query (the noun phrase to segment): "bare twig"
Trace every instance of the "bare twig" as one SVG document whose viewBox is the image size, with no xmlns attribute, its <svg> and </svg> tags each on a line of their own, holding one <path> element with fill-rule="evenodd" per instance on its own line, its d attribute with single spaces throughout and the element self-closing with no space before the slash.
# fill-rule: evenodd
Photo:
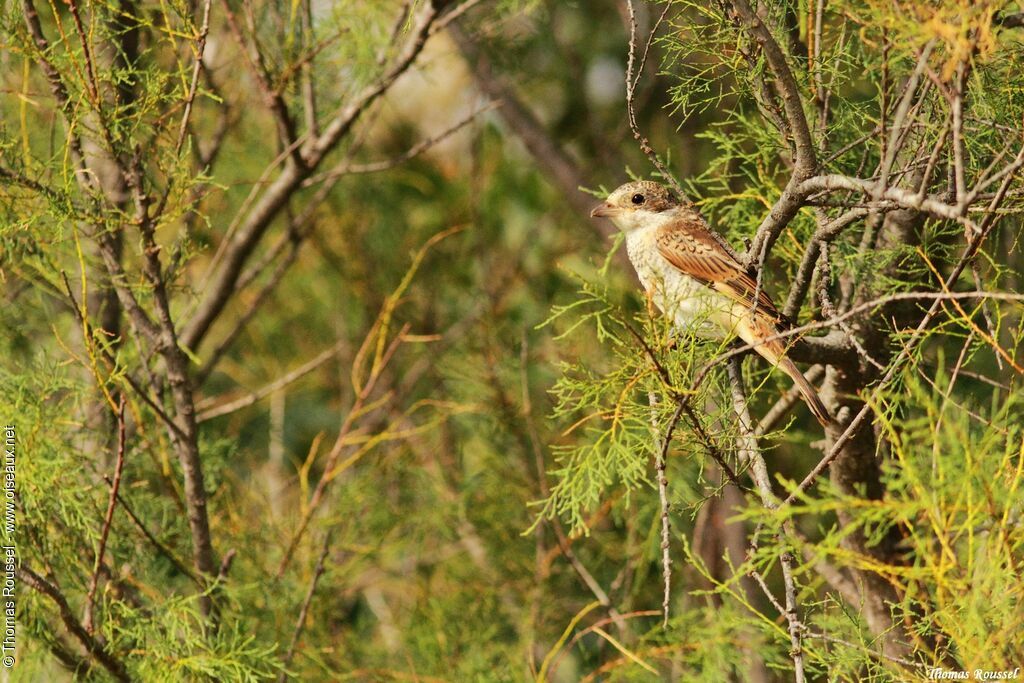
<svg viewBox="0 0 1024 683">
<path fill-rule="evenodd" d="M 107 508 L 101 530 L 99 543 L 95 558 L 93 571 L 87 593 L 86 602 L 82 624 L 86 631 L 93 633 L 93 617 L 95 596 L 98 586 L 100 571 L 102 565 L 119 491 L 125 456 L 126 438 L 125 400 L 122 394 L 119 403 L 117 417 L 118 432 L 117 451 L 113 478 L 111 482 Z"/>
<path fill-rule="evenodd" d="M 888 184 L 889 176 L 894 162 L 901 147 L 899 141 L 904 135 L 905 127 L 909 127 L 913 122 L 907 118 L 917 90 L 918 84 L 928 62 L 929 57 L 936 41 L 932 40 L 922 49 L 915 68 L 904 87 L 903 93 L 893 117 L 887 143 L 885 145 L 885 153 L 879 172 L 878 188 L 883 191 Z"/>
<path fill-rule="evenodd" d="M 438 10 L 432 2 L 421 5 L 414 20 L 409 39 L 384 73 L 339 110 L 327 123 L 319 136 L 296 137 L 294 144 L 301 143 L 302 164 L 295 163 L 285 166 L 275 180 L 270 184 L 241 221 L 237 231 L 225 248 L 223 259 L 194 315 L 183 328 L 179 339 L 186 348 L 196 349 L 234 294 L 238 279 L 246 262 L 272 222 L 285 207 L 290 197 L 300 188 L 302 183 L 353 128 L 364 112 L 388 90 L 400 76 L 410 68 L 425 46 L 430 29 L 438 17 Z"/>
<path fill-rule="evenodd" d="M 246 63 L 263 97 L 266 107 L 274 118 L 278 132 L 278 140 L 280 147 L 289 150 L 290 161 L 300 167 L 305 165 L 305 161 L 296 142 L 299 138 L 293 116 L 279 88 L 274 84 L 264 56 L 265 52 L 260 46 L 254 30 L 251 39 L 247 41 L 237 20 L 230 3 L 222 0 L 222 5 L 229 29 L 245 58 Z M 243 2 L 244 9 L 250 9 L 248 2 Z"/>
<path fill-rule="evenodd" d="M 102 116 L 99 88 L 92 55 L 91 42 L 87 36 L 76 0 L 68 0 L 66 4 L 72 17 L 79 39 L 86 65 L 87 78 L 86 82 L 93 105 Z"/>
<path fill-rule="evenodd" d="M 319 581 L 325 570 L 325 561 L 330 551 L 331 535 L 329 531 L 325 535 L 324 542 L 299 613 L 287 651 L 281 663 L 281 672 L 278 678 L 278 683 L 284 683 L 288 677 L 287 669 L 295 655 L 300 637 L 305 627 L 309 610 Z"/>
<path fill-rule="evenodd" d="M 831 275 L 830 246 L 828 242 L 822 243 L 818 269 L 821 279 L 817 293 L 823 315 L 830 318 L 836 316 L 838 311 L 829 294 L 828 287 L 828 281 Z M 858 338 L 857 332 L 844 320 L 840 320 L 837 324 L 851 344 L 856 350 L 859 356 L 880 371 L 885 372 L 885 367 L 870 354 Z"/>
<path fill-rule="evenodd" d="M 25 584 L 53 601 L 57 607 L 61 619 L 70 634 L 76 638 L 90 655 L 105 668 L 117 681 L 128 682 L 132 680 L 124 663 L 116 657 L 77 620 L 67 600 L 58 587 L 34 572 L 26 563 L 22 562 L 17 571 L 19 579 Z"/>
<path fill-rule="evenodd" d="M 670 515 L 670 506 L 667 475 L 667 458 L 673 434 L 683 412 L 684 404 L 680 401 L 666 426 L 660 444 L 656 449 L 655 464 L 660 506 L 662 566 L 664 587 L 662 608 L 663 618 L 663 628 L 668 626 L 671 592 Z M 658 400 L 655 392 L 649 392 L 648 396 L 651 409 L 652 430 L 656 435 L 658 430 L 657 408 Z"/>
<path fill-rule="evenodd" d="M 203 61 L 209 29 L 209 22 L 212 0 L 204 0 L 202 22 L 197 40 L 195 49 L 193 70 L 185 101 L 185 105 L 179 125 L 178 135 L 175 145 L 175 156 L 179 153 L 184 142 L 198 87 L 198 83 L 203 65 Z"/>
<path fill-rule="evenodd" d="M 237 550 L 233 548 L 227 551 L 222 558 L 216 579 L 216 583 L 221 584 L 226 580 L 236 557 L 237 557 Z"/>
<path fill-rule="evenodd" d="M 307 59 L 303 59 L 300 66 L 302 101 L 306 135 L 315 137 L 320 134 L 317 116 L 317 101 L 315 81 L 313 70 L 313 56 Z M 313 28 L 313 13 L 311 0 L 302 0 L 301 4 L 300 19 L 302 23 L 303 37 L 307 39 L 314 35 Z"/>
<path fill-rule="evenodd" d="M 670 171 L 662 162 L 653 148 L 648 138 L 641 132 L 637 121 L 634 100 L 637 85 L 643 70 L 653 38 L 672 4 L 666 5 L 650 34 L 642 55 L 639 69 L 636 68 L 636 60 L 638 27 L 635 13 L 634 0 L 627 0 L 626 5 L 629 23 L 629 47 L 625 77 L 627 117 L 634 138 L 639 144 L 641 149 L 658 171 L 663 179 L 671 183 L 680 196 L 684 196 L 683 188 Z"/>
<path fill-rule="evenodd" d="M 212 405 L 212 400 L 201 402 L 196 406 L 199 411 L 196 420 L 201 423 L 237 411 L 254 404 L 263 398 L 270 395 L 307 375 L 337 356 L 338 350 L 342 347 L 342 342 L 338 342 L 322 352 L 312 359 L 274 381 L 257 390 L 238 398 L 219 405 Z"/>
<path fill-rule="evenodd" d="M 774 511 L 780 506 L 772 490 L 765 463 L 756 439 L 743 385 L 741 364 L 739 358 L 733 358 L 728 366 L 731 392 L 741 435 L 741 453 L 745 453 L 751 464 L 750 471 L 763 505 L 766 509 Z M 805 677 L 801 639 L 803 626 L 799 620 L 795 580 L 793 574 L 793 554 L 786 548 L 780 554 L 780 563 L 783 577 L 785 601 L 785 610 L 778 606 L 788 623 L 791 647 L 790 656 L 793 662 L 795 679 L 799 683 L 804 683 Z M 789 535 L 792 529 L 792 523 L 786 520 L 783 524 L 783 532 Z M 773 599 L 773 604 L 779 604 Z"/>
<path fill-rule="evenodd" d="M 1024 294 L 979 291 L 967 292 L 900 292 L 873 299 L 853 307 L 839 314 L 826 319 L 791 328 L 777 333 L 758 342 L 759 344 L 781 339 L 791 338 L 813 330 L 831 327 L 865 312 L 896 301 L 934 301 L 933 308 L 938 308 L 944 300 L 982 299 L 986 298 L 996 300 L 1016 302 L 1024 301 Z M 691 387 L 699 387 L 711 368 L 720 363 L 745 353 L 753 349 L 754 345 L 743 343 L 715 357 L 699 369 L 691 383 Z M 935 313 L 928 317 L 929 323 Z"/>
<path fill-rule="evenodd" d="M 360 164 L 344 162 L 330 170 L 307 179 L 302 183 L 303 188 L 347 175 L 373 173 L 389 170 L 418 156 L 446 139 L 471 123 L 480 116 L 499 107 L 501 103 L 492 101 L 474 111 L 443 131 L 419 142 L 411 147 L 404 153 L 393 158 L 375 162 Z"/>
<path fill-rule="evenodd" d="M 760 273 L 772 246 L 785 227 L 802 206 L 802 200 L 796 188 L 814 173 L 817 166 L 815 146 L 804 112 L 799 86 L 790 68 L 784 53 L 765 22 L 757 14 L 746 0 L 732 0 L 731 4 L 740 23 L 758 43 L 764 55 L 766 62 L 774 77 L 775 86 L 781 98 L 788 128 L 794 140 L 795 157 L 792 174 L 782 194 L 758 228 L 746 255 L 746 266 L 756 265 Z"/>
<path fill-rule="evenodd" d="M 433 35 L 446 28 L 474 7 L 481 4 L 482 0 L 466 0 L 449 11 L 430 28 L 430 35 Z"/>
<path fill-rule="evenodd" d="M 819 225 L 818 229 L 809 242 L 805 253 L 792 284 L 783 312 L 786 317 L 792 320 L 796 319 L 811 284 L 812 275 L 817 263 L 822 244 L 835 239 L 844 229 L 869 213 L 866 208 L 855 208 L 847 211 L 836 219 Z"/>
<path fill-rule="evenodd" d="M 965 61 L 961 61 L 957 68 L 956 77 L 956 85 L 951 98 L 953 150 L 953 171 L 955 186 L 955 194 L 956 204 L 962 211 L 966 201 L 966 185 L 964 159 L 963 122 L 963 100 L 968 70 L 968 66 Z"/>
<path fill-rule="evenodd" d="M 902 208 L 915 209 L 936 217 L 955 221 L 969 227 L 974 228 L 973 222 L 956 206 L 948 204 L 935 197 L 929 196 L 922 196 L 917 193 L 901 187 L 892 187 L 882 188 L 877 182 L 836 174 L 829 174 L 810 178 L 799 186 L 796 191 L 798 195 L 807 196 L 817 192 L 836 190 L 850 190 L 893 202 Z"/>
</svg>

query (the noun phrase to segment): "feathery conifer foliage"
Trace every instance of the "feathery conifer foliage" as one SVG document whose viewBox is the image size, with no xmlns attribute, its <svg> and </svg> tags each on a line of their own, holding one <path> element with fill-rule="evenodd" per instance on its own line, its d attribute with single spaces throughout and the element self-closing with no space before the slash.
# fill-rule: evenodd
<svg viewBox="0 0 1024 683">
<path fill-rule="evenodd" d="M 17 636 L 13 680 L 858 680 L 926 679 L 930 668 L 1004 670 L 1021 666 L 1024 440 L 1021 418 L 1021 213 L 1024 208 L 1024 7 L 1009 1 L 524 2 L 500 0 L 349 2 L 23 0 L 0 7 L 0 421 L 15 426 L 16 496 Z M 838 420 L 823 432 L 781 376 L 747 350 L 671 328 L 640 292 L 611 227 L 585 216 L 594 198 L 632 175 L 678 184 L 742 256 L 794 325 L 792 351 Z"/>
</svg>

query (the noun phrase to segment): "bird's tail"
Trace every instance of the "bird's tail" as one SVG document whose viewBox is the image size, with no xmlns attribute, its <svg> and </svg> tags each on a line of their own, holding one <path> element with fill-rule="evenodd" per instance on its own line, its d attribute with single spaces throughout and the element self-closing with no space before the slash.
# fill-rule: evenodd
<svg viewBox="0 0 1024 683">
<path fill-rule="evenodd" d="M 823 427 L 831 423 L 832 419 L 814 387 L 804 376 L 794 363 L 788 358 L 783 357 L 778 363 L 778 367 L 792 378 L 813 415 Z"/>
</svg>

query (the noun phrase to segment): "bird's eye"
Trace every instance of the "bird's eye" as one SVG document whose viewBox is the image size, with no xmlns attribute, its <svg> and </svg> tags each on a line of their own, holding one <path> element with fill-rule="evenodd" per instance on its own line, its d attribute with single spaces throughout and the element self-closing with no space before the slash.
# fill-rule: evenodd
<svg viewBox="0 0 1024 683">
<path fill-rule="evenodd" d="M 634 194 L 631 199 L 632 203 L 635 205 L 639 205 L 643 203 L 645 199 L 643 194 Z"/>
</svg>

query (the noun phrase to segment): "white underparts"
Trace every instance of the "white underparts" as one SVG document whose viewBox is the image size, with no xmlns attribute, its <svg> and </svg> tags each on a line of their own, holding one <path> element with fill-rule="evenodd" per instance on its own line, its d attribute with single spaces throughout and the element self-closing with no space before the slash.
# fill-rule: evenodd
<svg viewBox="0 0 1024 683">
<path fill-rule="evenodd" d="M 704 338 L 722 340 L 731 332 L 736 333 L 737 314 L 736 303 L 730 298 L 711 289 L 702 283 L 684 274 L 673 266 L 660 254 L 655 241 L 656 232 L 663 222 L 658 214 L 636 211 L 631 213 L 632 222 L 644 221 L 644 225 L 627 230 L 624 224 L 616 221 L 626 232 L 627 253 L 643 286 L 661 312 L 672 319 L 680 331 L 691 331 Z M 671 216 L 667 216 L 665 220 L 671 220 Z"/>
</svg>

